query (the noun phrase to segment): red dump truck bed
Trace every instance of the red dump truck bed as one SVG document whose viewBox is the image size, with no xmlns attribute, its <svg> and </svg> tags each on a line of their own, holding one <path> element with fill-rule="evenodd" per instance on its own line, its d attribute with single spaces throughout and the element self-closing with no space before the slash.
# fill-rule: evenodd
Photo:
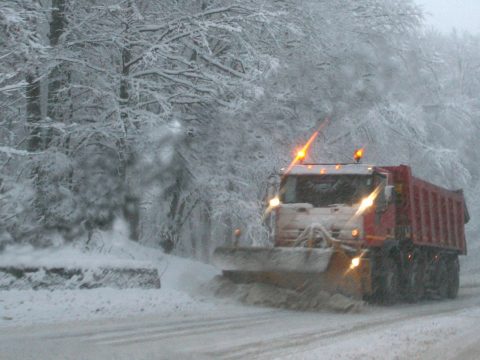
<svg viewBox="0 0 480 360">
<path fill-rule="evenodd" d="M 452 191 L 430 183 L 412 176 L 411 168 L 404 165 L 392 167 L 382 167 L 393 174 L 397 206 L 396 227 L 404 232 L 405 236 L 410 238 L 415 245 L 437 247 L 456 251 L 460 254 L 466 254 L 467 250 L 464 229 L 464 224 L 469 221 L 469 216 L 462 190 Z"/>
</svg>

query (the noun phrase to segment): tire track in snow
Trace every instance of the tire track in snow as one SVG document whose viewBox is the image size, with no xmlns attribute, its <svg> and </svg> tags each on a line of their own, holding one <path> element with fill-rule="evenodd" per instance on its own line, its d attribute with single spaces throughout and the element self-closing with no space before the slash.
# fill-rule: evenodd
<svg viewBox="0 0 480 360">
<path fill-rule="evenodd" d="M 100 330 L 96 327 L 95 331 L 80 332 L 74 332 L 57 336 L 51 336 L 47 339 L 51 339 L 84 338 L 80 341 L 91 342 L 101 345 L 130 345 L 138 343 L 150 342 L 154 342 L 171 338 L 195 336 L 207 332 L 221 332 L 234 329 L 253 328 L 263 323 L 267 323 L 278 317 L 278 313 L 282 313 L 282 318 L 285 318 L 285 312 L 276 310 L 265 312 L 248 314 L 248 315 L 220 317 L 215 318 L 178 321 L 168 323 L 132 326 L 124 326 L 120 328 L 105 330 Z M 293 312 L 290 316 L 296 316 Z"/>
<path fill-rule="evenodd" d="M 307 346 L 319 342 L 353 334 L 360 331 L 375 329 L 394 323 L 404 322 L 409 320 L 425 318 L 445 314 L 450 314 L 458 312 L 462 312 L 466 309 L 480 306 L 480 302 L 459 308 L 458 304 L 452 302 L 447 304 L 449 308 L 430 311 L 421 308 L 413 314 L 388 318 L 375 321 L 364 322 L 347 327 L 320 331 L 301 332 L 297 334 L 280 336 L 268 340 L 249 342 L 234 347 L 226 348 L 224 350 L 202 353 L 208 357 L 234 360 L 232 359 L 257 358 L 271 356 L 291 355 L 290 349 Z"/>
<path fill-rule="evenodd" d="M 227 331 L 233 329 L 237 329 L 253 327 L 269 322 L 273 319 L 270 317 L 260 318 L 241 320 L 233 322 L 229 321 L 223 321 L 216 323 L 200 323 L 195 325 L 191 325 L 173 328 L 167 327 L 145 331 L 140 330 L 133 333 L 124 334 L 116 336 L 97 336 L 88 340 L 101 345 L 121 345 L 123 346 L 148 342 L 154 342 L 171 338 L 177 338 L 180 336 L 188 337 L 202 334 L 208 331 L 210 332 L 217 331 Z"/>
<path fill-rule="evenodd" d="M 180 330 L 184 328 L 192 328 L 200 326 L 208 326 L 211 324 L 231 323 L 233 321 L 239 321 L 251 319 L 273 318 L 280 311 L 276 310 L 244 315 L 208 318 L 199 318 L 188 320 L 164 322 L 153 322 L 147 324 L 143 323 L 139 324 L 131 324 L 113 327 L 108 325 L 104 327 L 97 327 L 93 330 L 81 331 L 73 331 L 67 332 L 57 335 L 49 335 L 42 337 L 46 339 L 59 340 L 73 338 L 85 338 L 85 340 L 91 340 L 100 339 L 104 337 L 113 336 L 117 335 L 122 336 L 134 335 L 141 332 L 158 331 L 163 329 L 173 331 Z"/>
<path fill-rule="evenodd" d="M 174 320 L 166 322 L 159 321 L 139 322 L 138 317 L 134 322 L 119 326 L 111 325 L 97 326 L 90 331 L 75 331 L 57 336 L 47 337 L 53 339 L 76 338 L 80 341 L 93 343 L 106 346 L 126 346 L 138 344 L 163 344 L 168 348 L 170 339 L 174 338 L 182 342 L 196 354 L 209 358 L 237 359 L 244 358 L 258 358 L 286 355 L 291 355 L 293 349 L 298 348 L 304 350 L 333 338 L 338 338 L 366 330 L 385 327 L 395 323 L 417 318 L 426 318 L 444 313 L 452 313 L 463 311 L 467 308 L 480 305 L 478 298 L 478 289 L 467 289 L 456 301 L 441 302 L 435 301 L 422 303 L 415 305 L 402 305 L 390 308 L 384 307 L 378 307 L 379 312 L 375 312 L 375 307 L 370 308 L 372 317 L 367 313 L 359 316 L 368 316 L 360 320 L 356 318 L 353 324 L 332 326 L 326 329 L 321 325 L 308 324 L 308 330 L 291 331 L 291 326 L 301 316 L 309 313 L 302 312 L 279 310 L 262 311 L 241 315 Z M 233 333 L 240 329 L 247 335 L 254 334 L 272 320 L 276 327 L 288 327 L 290 334 L 271 334 L 261 337 L 262 340 L 248 341 L 248 337 Z M 208 332 L 227 340 L 219 350 L 213 351 L 207 348 L 208 344 L 198 342 L 198 336 Z M 182 354 L 183 349 L 173 347 L 172 354 Z M 319 315 L 319 320 L 323 319 L 321 314 L 312 313 L 313 316 Z"/>
</svg>

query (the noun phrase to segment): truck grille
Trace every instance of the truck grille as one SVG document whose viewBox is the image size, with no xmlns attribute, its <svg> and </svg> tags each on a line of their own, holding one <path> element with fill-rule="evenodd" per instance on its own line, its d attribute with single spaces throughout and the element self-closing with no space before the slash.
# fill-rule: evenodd
<svg viewBox="0 0 480 360">
<path fill-rule="evenodd" d="M 331 233 L 334 238 L 338 238 L 340 234 L 340 229 L 333 229 L 332 228 Z"/>
</svg>

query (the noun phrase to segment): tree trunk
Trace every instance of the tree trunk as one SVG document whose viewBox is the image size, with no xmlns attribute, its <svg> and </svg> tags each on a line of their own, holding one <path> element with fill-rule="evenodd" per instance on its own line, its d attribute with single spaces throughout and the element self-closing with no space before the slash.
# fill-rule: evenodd
<svg viewBox="0 0 480 360">
<path fill-rule="evenodd" d="M 211 205 L 209 201 L 207 201 L 204 208 L 201 211 L 201 215 L 202 237 L 201 235 L 202 242 L 201 246 L 202 250 L 202 260 L 206 262 L 210 262 L 210 248 L 212 241 L 211 236 L 212 238 L 212 232 Z"/>
<path fill-rule="evenodd" d="M 129 46 L 125 45 L 122 50 L 122 77 L 120 83 L 120 115 L 125 131 L 120 147 L 122 163 L 122 171 L 126 188 L 125 200 L 123 206 L 123 213 L 130 229 L 129 236 L 131 240 L 138 241 L 140 236 L 139 223 L 140 215 L 139 198 L 135 194 L 128 182 L 127 174 L 128 168 L 134 160 L 134 156 L 128 142 L 127 136 L 128 126 L 128 112 L 127 108 L 129 100 L 129 94 L 128 89 L 129 63 L 131 60 L 131 50 Z M 129 1 L 127 7 L 131 9 L 131 4 Z M 129 30 L 128 24 L 126 28 L 126 34 Z"/>
<path fill-rule="evenodd" d="M 40 124 L 42 118 L 40 100 L 40 82 L 35 73 L 28 73 L 26 76 L 27 87 L 26 85 L 26 116 L 29 134 L 27 144 L 27 150 L 30 152 L 38 152 L 44 150 L 44 141 L 42 128 Z M 34 179 L 36 188 L 35 199 L 33 206 L 36 221 L 41 224 L 43 215 L 45 214 L 46 204 L 41 189 L 40 189 L 42 181 L 39 166 L 34 165 L 31 171 L 32 178 Z M 41 234 L 40 230 L 34 235 L 32 240 L 36 243 L 40 241 Z"/>
<path fill-rule="evenodd" d="M 28 147 L 28 151 L 34 152 L 42 150 L 44 147 L 44 140 L 42 136 L 42 131 L 40 123 L 42 117 L 41 113 L 40 98 L 40 82 L 36 75 L 36 74 L 29 73 L 26 77 L 27 85 L 26 90 L 27 106 L 26 104 L 27 116 L 27 120 L 29 131 L 29 135 L 27 147 Z"/>
<path fill-rule="evenodd" d="M 233 233 L 234 231 L 232 218 L 230 212 L 227 212 L 223 215 L 225 216 L 224 225 L 224 243 L 228 246 L 233 244 Z M 226 189 L 230 195 L 234 190 L 234 186 L 232 180 L 228 180 L 227 189 Z M 235 174 L 235 169 L 231 166 L 229 166 L 229 169 L 232 174 Z"/>
<path fill-rule="evenodd" d="M 140 209 L 139 202 L 140 204 L 139 198 L 131 194 L 127 194 L 124 201 L 123 214 L 125 219 L 129 225 L 129 236 L 131 240 L 138 241 L 140 234 L 139 228 L 140 222 Z"/>
<path fill-rule="evenodd" d="M 178 230 L 176 226 L 178 222 L 177 220 L 179 208 L 182 177 L 182 174 L 179 174 L 176 178 L 175 183 L 170 192 L 172 197 L 170 202 L 169 211 L 167 215 L 167 229 L 163 232 L 162 237 L 160 240 L 160 244 L 166 253 L 170 253 L 175 248 L 178 237 Z"/>
<path fill-rule="evenodd" d="M 62 73 L 62 65 L 56 65 L 49 74 L 48 93 L 48 98 L 47 115 L 49 119 L 59 121 L 58 117 L 59 117 L 55 110 L 56 106 L 55 105 L 59 103 L 59 91 L 67 82 L 68 75 Z M 52 0 L 52 5 L 49 38 L 51 47 L 54 48 L 58 45 L 60 37 L 64 32 L 66 27 L 65 10 L 65 0 Z M 48 130 L 46 134 L 46 138 L 45 140 L 47 144 L 51 141 L 52 131 Z"/>
<path fill-rule="evenodd" d="M 50 24 L 50 36 L 49 34 L 50 41 L 50 45 L 55 46 L 58 44 L 60 36 L 63 34 L 65 27 L 66 23 L 65 16 L 65 0 L 52 0 L 52 11 L 51 16 L 52 20 Z"/>
</svg>

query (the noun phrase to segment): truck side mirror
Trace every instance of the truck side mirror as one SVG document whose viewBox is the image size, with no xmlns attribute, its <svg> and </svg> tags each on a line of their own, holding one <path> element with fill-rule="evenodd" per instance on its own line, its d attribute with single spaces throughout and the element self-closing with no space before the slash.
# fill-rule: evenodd
<svg viewBox="0 0 480 360">
<path fill-rule="evenodd" d="M 393 190 L 394 186 L 390 185 L 386 185 L 384 189 L 384 194 L 386 202 L 387 203 L 389 203 L 392 197 Z"/>
<path fill-rule="evenodd" d="M 279 186 L 279 176 L 275 173 L 273 173 L 269 175 L 267 182 L 266 196 L 266 200 L 267 202 L 278 194 Z"/>
</svg>

